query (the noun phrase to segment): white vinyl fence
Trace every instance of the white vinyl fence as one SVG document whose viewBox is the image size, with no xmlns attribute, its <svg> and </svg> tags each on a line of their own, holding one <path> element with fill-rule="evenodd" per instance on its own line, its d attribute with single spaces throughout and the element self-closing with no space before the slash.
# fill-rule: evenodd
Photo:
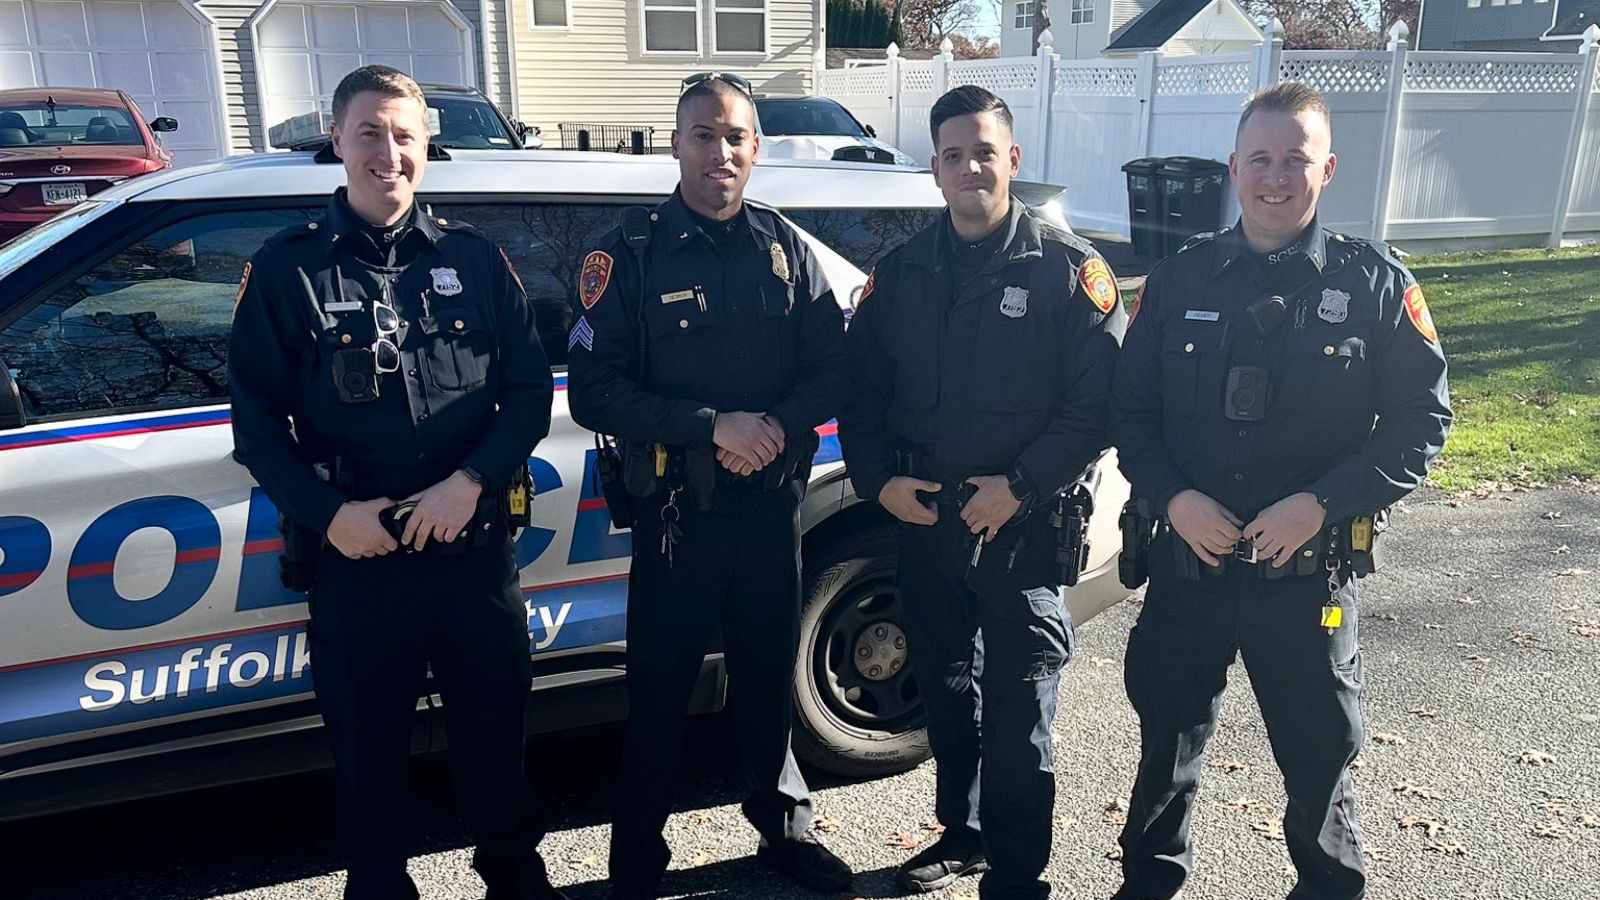
<svg viewBox="0 0 1600 900">
<path fill-rule="evenodd" d="M 1023 149 L 1023 178 L 1064 184 L 1069 214 L 1078 228 L 1128 234 L 1128 212 L 1123 163 L 1140 157 L 1186 155 L 1228 161 L 1240 109 L 1253 91 L 1276 81 L 1302 81 L 1322 92 L 1332 110 L 1337 173 L 1322 205 L 1322 222 L 1337 230 L 1390 240 L 1486 239 L 1557 244 L 1566 233 L 1600 232 L 1600 86 L 1600 25 L 1589 27 L 1579 54 L 1432 52 L 1410 51 L 1407 25 L 1396 22 L 1385 51 L 1283 51 L 1281 29 L 1275 21 L 1259 51 L 1234 55 L 1169 57 L 1150 52 L 1133 59 L 1060 60 L 1046 31 L 1036 57 L 954 61 L 949 51 L 925 63 L 903 60 L 891 44 L 887 64 L 827 71 L 819 92 L 840 102 L 884 138 L 919 160 L 932 157 L 927 115 L 934 100 L 951 86 L 979 84 L 1004 98 L 1014 113 L 1016 140 Z M 1228 217 L 1238 209 L 1230 196 Z"/>
</svg>

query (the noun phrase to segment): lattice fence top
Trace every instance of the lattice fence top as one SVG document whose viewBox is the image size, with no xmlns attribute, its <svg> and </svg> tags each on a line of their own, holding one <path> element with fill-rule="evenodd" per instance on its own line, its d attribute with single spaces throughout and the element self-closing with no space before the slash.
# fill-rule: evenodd
<svg viewBox="0 0 1600 900">
<path fill-rule="evenodd" d="M 1034 90 L 1037 79 L 1037 65 L 1031 57 L 1024 63 L 1008 63 L 997 65 L 983 61 L 952 64 L 948 80 L 952 87 L 963 85 L 976 85 L 997 94 Z"/>
<path fill-rule="evenodd" d="M 1416 91 L 1487 93 L 1571 93 L 1576 91 L 1580 60 L 1545 62 L 1521 61 L 1498 62 L 1457 59 L 1441 60 L 1412 58 L 1407 60 L 1405 72 L 1405 89 Z"/>
<path fill-rule="evenodd" d="M 1083 66 L 1072 64 L 1058 63 L 1055 72 L 1054 96 L 1087 96 L 1132 97 L 1137 95 L 1138 69 L 1132 66 L 1107 66 L 1101 65 Z"/>
<path fill-rule="evenodd" d="M 932 92 L 935 88 L 935 80 L 932 65 L 917 65 L 902 63 L 901 67 L 902 85 L 902 90 L 909 92 Z"/>
<path fill-rule="evenodd" d="M 829 70 L 823 74 L 823 94 L 828 95 L 873 95 L 888 96 L 888 75 L 887 66 L 873 66 L 841 70 Z"/>
<path fill-rule="evenodd" d="M 1324 94 L 1358 94 L 1381 93 L 1387 90 L 1391 62 L 1389 56 L 1345 58 L 1315 57 L 1295 57 L 1285 54 L 1280 67 L 1280 80 L 1301 82 Z"/>
<path fill-rule="evenodd" d="M 1156 96 L 1212 95 L 1241 93 L 1248 93 L 1254 88 L 1253 67 L 1249 62 L 1208 62 L 1157 64 Z"/>
</svg>

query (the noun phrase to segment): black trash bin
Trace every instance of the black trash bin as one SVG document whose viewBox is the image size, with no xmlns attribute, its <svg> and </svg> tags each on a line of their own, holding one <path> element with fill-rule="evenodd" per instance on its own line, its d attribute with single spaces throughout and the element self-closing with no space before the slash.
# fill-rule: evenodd
<svg viewBox="0 0 1600 900">
<path fill-rule="evenodd" d="M 1156 176 L 1164 160 L 1158 156 L 1133 160 L 1120 167 L 1126 175 L 1131 243 L 1134 255 L 1142 257 L 1158 257 L 1162 255 L 1160 229 L 1163 217 L 1161 211 L 1161 197 L 1158 190 Z"/>
<path fill-rule="evenodd" d="M 1223 210 L 1223 189 L 1227 176 L 1227 166 L 1214 160 L 1187 156 L 1168 157 L 1160 166 L 1157 176 L 1162 222 L 1159 255 L 1164 257 L 1176 252 L 1188 239 L 1198 234 L 1220 229 Z"/>
</svg>

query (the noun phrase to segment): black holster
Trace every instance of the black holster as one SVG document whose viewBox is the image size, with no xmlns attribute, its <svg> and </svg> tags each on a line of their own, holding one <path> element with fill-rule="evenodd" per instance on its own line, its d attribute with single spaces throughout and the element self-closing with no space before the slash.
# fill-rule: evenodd
<svg viewBox="0 0 1600 900">
<path fill-rule="evenodd" d="M 1152 544 L 1160 522 L 1153 512 L 1150 502 L 1142 498 L 1132 498 L 1123 507 L 1119 517 L 1119 526 L 1122 537 L 1122 549 L 1118 566 L 1120 582 L 1128 589 L 1136 589 L 1148 581 Z"/>
<path fill-rule="evenodd" d="M 596 453 L 596 462 L 593 476 L 596 480 L 596 493 L 604 498 L 612 525 L 618 529 L 629 529 L 636 523 L 636 516 L 627 492 L 624 475 L 624 462 L 621 449 L 613 439 L 597 434 L 595 439 Z"/>
<path fill-rule="evenodd" d="M 1087 535 L 1089 522 L 1093 512 L 1093 489 L 1082 480 L 1055 496 L 1048 521 L 1055 537 L 1055 560 L 1060 584 L 1066 587 L 1077 586 L 1082 573 L 1087 567 L 1091 548 Z"/>
<path fill-rule="evenodd" d="M 315 582 L 318 561 L 324 542 L 323 534 L 311 528 L 297 524 L 281 513 L 278 518 L 278 526 L 283 538 L 283 549 L 279 559 L 279 569 L 281 582 L 286 589 L 299 593 L 309 593 Z"/>
</svg>

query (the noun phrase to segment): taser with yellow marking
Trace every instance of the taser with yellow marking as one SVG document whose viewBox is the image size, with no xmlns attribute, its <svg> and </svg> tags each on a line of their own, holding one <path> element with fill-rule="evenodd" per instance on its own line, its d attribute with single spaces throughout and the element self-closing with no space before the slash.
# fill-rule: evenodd
<svg viewBox="0 0 1600 900">
<path fill-rule="evenodd" d="M 1321 618 L 1321 626 L 1327 629 L 1331 632 L 1339 628 L 1342 624 L 1342 616 L 1343 610 L 1342 606 L 1336 605 L 1327 605 L 1322 607 Z"/>
</svg>

